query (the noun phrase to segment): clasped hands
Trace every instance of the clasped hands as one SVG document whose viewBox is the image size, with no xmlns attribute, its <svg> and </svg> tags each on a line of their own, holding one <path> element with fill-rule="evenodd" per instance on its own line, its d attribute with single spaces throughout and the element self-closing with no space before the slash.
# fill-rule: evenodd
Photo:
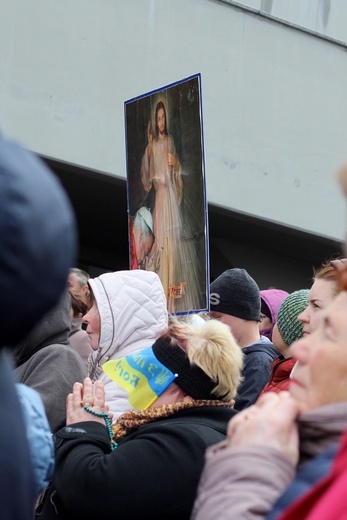
<svg viewBox="0 0 347 520">
<path fill-rule="evenodd" d="M 67 416 L 66 423 L 68 425 L 80 422 L 89 421 L 99 422 L 105 426 L 105 422 L 102 417 L 98 417 L 87 411 L 83 408 L 84 403 L 92 410 L 97 413 L 106 412 L 112 421 L 112 414 L 108 412 L 109 408 L 105 403 L 105 392 L 103 383 L 100 381 L 96 381 L 95 386 L 89 377 L 86 377 L 83 384 L 76 382 L 73 386 L 73 391 L 68 395 L 66 409 Z"/>
<path fill-rule="evenodd" d="M 298 416 L 302 411 L 299 403 L 292 398 L 288 392 L 274 393 L 270 392 L 262 395 L 254 405 L 242 411 L 232 418 L 228 426 L 228 443 L 230 447 L 267 446 L 276 449 L 282 453 L 293 465 L 297 464 L 299 457 L 299 440 L 298 429 L 296 421 Z"/>
</svg>

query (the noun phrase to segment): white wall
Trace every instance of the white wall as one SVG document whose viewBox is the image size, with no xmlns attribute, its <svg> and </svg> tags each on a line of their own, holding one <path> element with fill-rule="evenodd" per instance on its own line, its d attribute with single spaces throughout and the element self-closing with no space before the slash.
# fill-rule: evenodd
<svg viewBox="0 0 347 520">
<path fill-rule="evenodd" d="M 347 41 L 346 27 L 347 9 L 347 2 L 344 0 L 239 0 L 237 3 L 232 0 L 223 0 L 234 4 L 239 3 L 251 8 L 273 16 L 326 36 L 345 42 Z"/>
<path fill-rule="evenodd" d="M 333 175 L 337 165 L 347 156 L 346 49 L 212 0 L 27 0 L 3 0 L 0 21 L 0 126 L 4 133 L 21 141 L 36 152 L 125 178 L 124 101 L 198 72 L 202 74 L 202 89 L 208 198 L 210 202 L 336 239 L 343 239 L 345 215 L 343 199 Z"/>
</svg>

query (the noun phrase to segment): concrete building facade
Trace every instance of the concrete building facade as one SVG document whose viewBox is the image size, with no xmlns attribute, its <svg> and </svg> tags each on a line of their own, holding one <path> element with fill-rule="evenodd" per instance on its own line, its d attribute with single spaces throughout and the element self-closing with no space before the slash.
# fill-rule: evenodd
<svg viewBox="0 0 347 520">
<path fill-rule="evenodd" d="M 18 140 L 46 159 L 66 187 L 75 208 L 80 230 L 80 264 L 93 272 L 128 268 L 124 118 L 124 101 L 197 73 L 201 73 L 207 193 L 209 205 L 211 277 L 215 277 L 228 267 L 246 267 L 262 288 L 273 286 L 291 290 L 309 286 L 313 266 L 340 252 L 345 230 L 345 205 L 334 175 L 337 167 L 346 157 L 347 106 L 345 99 L 347 80 L 346 54 L 347 38 L 345 33 L 347 10 L 345 1 L 299 0 L 295 2 L 192 0 L 31 0 L 4 0 L 0 20 L 0 98 L 1 130 L 6 136 Z"/>
</svg>

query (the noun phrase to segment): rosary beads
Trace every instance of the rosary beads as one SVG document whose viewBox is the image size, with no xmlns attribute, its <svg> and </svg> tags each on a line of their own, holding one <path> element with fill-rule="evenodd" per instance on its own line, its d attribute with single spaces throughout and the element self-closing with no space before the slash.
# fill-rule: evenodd
<svg viewBox="0 0 347 520">
<path fill-rule="evenodd" d="M 85 410 L 89 413 L 97 417 L 100 417 L 104 419 L 108 433 L 108 434 L 110 441 L 111 451 L 115 450 L 118 446 L 113 437 L 113 435 L 112 426 L 110 418 L 106 412 L 97 412 L 93 410 L 90 406 L 82 401 L 81 400 L 81 404 L 84 409 Z"/>
</svg>

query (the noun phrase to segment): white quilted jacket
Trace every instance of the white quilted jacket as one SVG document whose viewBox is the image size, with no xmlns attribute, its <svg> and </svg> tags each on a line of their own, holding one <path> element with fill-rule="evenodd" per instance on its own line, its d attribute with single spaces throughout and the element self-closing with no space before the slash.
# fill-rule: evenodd
<svg viewBox="0 0 347 520">
<path fill-rule="evenodd" d="M 101 328 L 99 346 L 98 350 L 92 354 L 90 359 L 89 374 L 93 381 L 100 380 L 105 384 L 106 402 L 113 414 L 113 422 L 124 412 L 132 409 L 128 402 L 127 393 L 112 381 L 102 370 L 102 366 L 106 361 L 116 359 L 127 355 L 137 350 L 151 346 L 155 341 L 166 329 L 168 325 L 168 318 L 165 294 L 159 277 L 155 273 L 142 270 L 130 270 L 103 274 L 96 278 L 89 280 L 100 314 Z"/>
</svg>

